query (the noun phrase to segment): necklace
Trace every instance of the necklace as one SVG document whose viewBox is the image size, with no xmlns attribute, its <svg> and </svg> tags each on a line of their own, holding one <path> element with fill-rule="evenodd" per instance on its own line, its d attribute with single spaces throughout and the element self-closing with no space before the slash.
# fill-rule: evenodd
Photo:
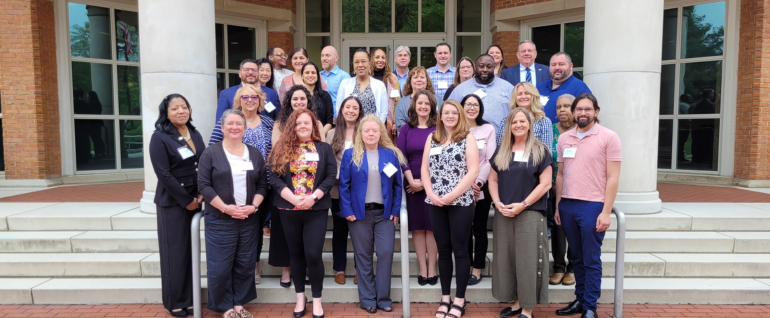
<svg viewBox="0 0 770 318">
<path fill-rule="evenodd" d="M 189 141 L 191 138 L 189 131 L 189 129 L 187 129 L 184 136 L 181 137 L 186 141 Z"/>
<path fill-rule="evenodd" d="M 257 119 L 258 115 L 254 117 L 253 120 L 248 120 L 248 118 L 246 122 L 248 126 L 250 126 L 254 120 L 255 121 Z"/>
</svg>

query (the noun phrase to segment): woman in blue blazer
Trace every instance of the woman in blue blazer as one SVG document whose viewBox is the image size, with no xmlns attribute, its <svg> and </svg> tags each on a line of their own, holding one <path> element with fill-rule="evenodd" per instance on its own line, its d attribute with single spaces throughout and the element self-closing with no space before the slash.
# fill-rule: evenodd
<svg viewBox="0 0 770 318">
<path fill-rule="evenodd" d="M 406 163 L 405 158 L 388 136 L 385 126 L 375 114 L 369 114 L 362 119 L 355 136 L 353 148 L 345 150 L 341 161 L 339 179 L 340 205 L 342 214 L 348 221 L 357 267 L 360 306 L 370 313 L 375 313 L 378 307 L 387 312 L 392 311 L 392 301 L 390 297 L 391 271 L 394 249 L 395 227 L 398 222 L 401 205 L 402 188 L 401 165 Z M 373 270 L 373 257 L 375 246 L 378 260 L 376 282 Z"/>
</svg>

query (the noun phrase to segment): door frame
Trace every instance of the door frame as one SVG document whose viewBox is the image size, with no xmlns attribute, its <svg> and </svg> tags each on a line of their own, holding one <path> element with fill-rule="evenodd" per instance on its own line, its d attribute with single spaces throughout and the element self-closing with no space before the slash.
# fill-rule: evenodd
<svg viewBox="0 0 770 318">
<path fill-rule="evenodd" d="M 365 47 L 369 49 L 373 47 L 387 47 L 387 52 L 388 60 L 392 70 L 395 69 L 395 62 L 394 60 L 395 54 L 394 50 L 401 45 L 405 45 L 411 47 L 435 47 L 438 43 L 445 42 L 444 37 L 433 37 L 422 39 L 395 39 L 391 38 L 381 39 L 343 39 L 342 43 L 341 60 L 340 65 L 349 72 L 352 72 L 351 65 L 350 47 Z M 411 59 L 417 61 L 417 65 L 420 66 L 421 60 L 421 50 L 417 49 L 417 56 L 412 56 Z M 425 68 L 431 67 L 434 65 L 425 66 Z"/>
</svg>

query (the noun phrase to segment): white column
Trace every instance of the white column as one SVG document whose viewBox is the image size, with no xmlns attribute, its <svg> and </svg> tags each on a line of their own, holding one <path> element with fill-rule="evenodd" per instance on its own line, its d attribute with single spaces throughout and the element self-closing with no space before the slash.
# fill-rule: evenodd
<svg viewBox="0 0 770 318">
<path fill-rule="evenodd" d="M 153 201 L 157 181 L 149 155 L 149 142 L 154 129 L 154 124 L 158 117 L 158 106 L 164 97 L 172 93 L 178 93 L 186 97 L 191 106 L 193 123 L 207 142 L 213 128 L 216 109 L 215 20 L 215 2 L 210 0 L 138 0 L 142 97 L 142 115 L 143 125 L 145 188 L 140 206 L 142 212 L 155 213 Z"/>
<path fill-rule="evenodd" d="M 618 133 L 622 142 L 623 156 L 618 195 L 614 204 L 629 214 L 656 213 L 661 211 L 661 202 L 657 189 L 657 160 L 659 104 L 664 0 L 586 0 L 585 21 L 584 79 L 597 98 L 601 109 L 599 117 L 603 125 Z"/>
</svg>

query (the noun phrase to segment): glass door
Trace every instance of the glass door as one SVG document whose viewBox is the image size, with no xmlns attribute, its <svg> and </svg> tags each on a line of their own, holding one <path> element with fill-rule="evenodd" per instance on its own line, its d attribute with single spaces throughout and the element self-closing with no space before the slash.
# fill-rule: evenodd
<svg viewBox="0 0 770 318">
<path fill-rule="evenodd" d="M 393 44 L 393 40 L 343 40 L 342 57 L 342 63 L 339 65 L 352 76 L 355 76 L 353 69 L 353 56 L 357 49 L 364 48 L 369 52 L 373 49 L 378 48 L 382 48 L 386 53 L 388 57 L 388 61 L 392 61 L 394 55 L 392 51 L 394 50 Z"/>
<path fill-rule="evenodd" d="M 370 53 L 372 49 L 379 48 L 385 49 L 391 70 L 395 70 L 395 65 L 394 58 L 395 54 L 394 50 L 399 46 L 404 45 L 408 46 L 411 53 L 411 57 L 409 67 L 410 69 L 417 66 L 423 66 L 427 68 L 437 65 L 434 55 L 436 45 L 444 41 L 443 39 L 400 40 L 393 40 L 389 39 L 379 40 L 349 40 L 343 39 L 342 58 L 341 66 L 354 77 L 352 65 L 354 52 L 360 48 L 366 48 Z"/>
</svg>

